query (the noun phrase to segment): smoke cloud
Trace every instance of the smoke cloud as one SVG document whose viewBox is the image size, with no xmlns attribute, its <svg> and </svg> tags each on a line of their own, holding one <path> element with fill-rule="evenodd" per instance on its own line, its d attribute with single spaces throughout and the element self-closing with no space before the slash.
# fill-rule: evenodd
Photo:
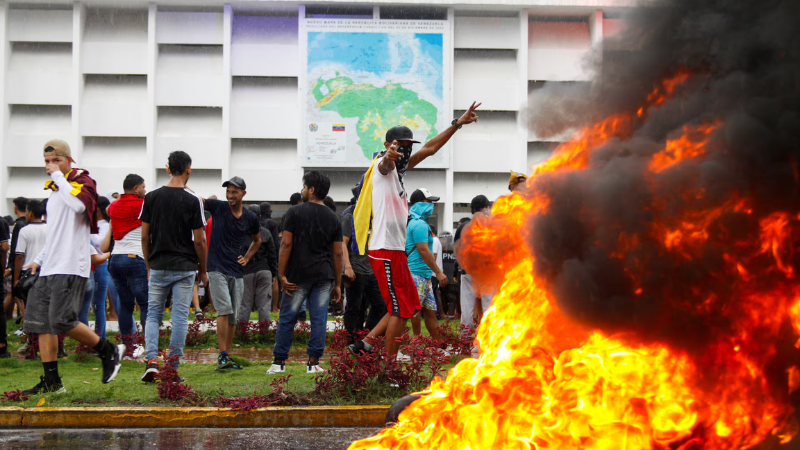
<svg viewBox="0 0 800 450">
<path fill-rule="evenodd" d="M 540 136 L 552 135 L 619 113 L 633 115 L 662 80 L 687 70 L 691 75 L 662 105 L 651 107 L 633 127 L 629 140 L 612 139 L 591 153 L 586 170 L 546 173 L 533 179 L 525 196 L 543 195 L 551 199 L 548 212 L 531 217 L 527 244 L 535 259 L 535 275 L 546 281 L 562 309 L 582 322 L 610 333 L 629 333 L 644 341 L 660 341 L 691 351 L 735 336 L 755 308 L 779 308 L 786 305 L 756 296 L 755 292 L 791 292 L 799 283 L 776 267 L 775 254 L 760 251 L 760 222 L 776 212 L 787 213 L 796 231 L 800 193 L 800 1 L 792 0 L 743 1 L 693 0 L 674 2 L 663 7 L 638 9 L 625 18 L 626 29 L 609 43 L 603 56 L 595 55 L 597 79 L 586 89 L 548 84 L 533 93 L 529 115 L 533 131 Z M 647 169 L 656 153 L 664 148 L 664 142 L 682 135 L 684 128 L 712 123 L 719 124 L 709 136 L 702 157 L 686 159 L 659 173 Z M 700 247 L 665 248 L 663 231 L 680 229 L 683 223 L 695 224 L 706 234 Z M 781 256 L 787 265 L 798 269 L 798 255 L 783 249 Z M 730 261 L 741 261 L 748 274 L 743 276 Z M 755 322 L 751 333 L 773 333 Z M 729 205 L 743 199 L 750 206 L 737 210 Z M 701 228 L 700 217 L 709 218 Z M 797 233 L 789 246 L 795 248 Z"/>
</svg>

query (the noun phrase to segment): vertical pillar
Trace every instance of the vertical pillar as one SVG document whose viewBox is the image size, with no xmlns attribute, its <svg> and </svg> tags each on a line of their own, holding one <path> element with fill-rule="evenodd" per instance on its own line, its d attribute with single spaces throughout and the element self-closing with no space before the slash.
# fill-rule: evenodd
<svg viewBox="0 0 800 450">
<path fill-rule="evenodd" d="M 592 49 L 592 50 L 596 58 L 602 58 L 603 45 L 603 19 L 604 15 L 602 10 L 593 11 L 589 16 L 589 27 Z M 601 63 L 601 59 L 596 62 Z"/>
<path fill-rule="evenodd" d="M 521 10 L 519 14 L 520 28 L 520 35 L 519 48 L 517 53 L 519 97 L 523 99 L 522 103 L 519 107 L 519 112 L 517 116 L 519 153 L 516 164 L 526 174 L 531 172 L 531 167 L 528 166 L 528 126 L 527 122 L 528 96 L 528 89 L 529 77 L 528 73 L 529 57 L 528 41 L 529 29 L 529 14 L 527 10 Z"/>
<path fill-rule="evenodd" d="M 158 53 L 158 46 L 156 36 L 157 19 L 158 9 L 156 3 L 150 3 L 148 7 L 148 37 L 147 60 L 147 115 L 146 140 L 146 150 L 148 165 L 147 173 L 144 176 L 148 185 L 154 188 L 158 186 L 156 182 L 158 169 L 163 167 L 166 161 L 156 161 L 155 156 L 155 143 L 157 120 L 157 112 L 155 87 L 156 83 L 156 68 Z"/>
<path fill-rule="evenodd" d="M 373 7 L 373 20 L 379 20 L 380 18 L 380 7 L 376 5 L 374 6 Z"/>
<path fill-rule="evenodd" d="M 223 74 L 222 81 L 225 85 L 223 92 L 223 103 L 222 116 L 223 136 L 225 140 L 223 147 L 223 157 L 224 163 L 221 167 L 221 175 L 223 180 L 230 179 L 231 151 L 230 124 L 232 81 L 231 58 L 232 29 L 233 15 L 232 7 L 229 3 L 224 5 L 223 28 Z"/>
<path fill-rule="evenodd" d="M 456 149 L 455 143 L 452 139 L 447 145 L 449 146 L 449 164 L 445 171 L 445 187 L 443 221 L 438 228 L 442 231 L 453 231 L 454 201 L 454 156 Z M 449 78 L 449 88 L 448 103 L 444 109 L 449 112 L 449 117 L 454 117 L 453 101 L 454 65 L 454 8 L 451 7 L 447 9 L 449 41 L 450 45 L 446 47 L 444 57 L 449 59 L 449 72 L 444 75 Z"/>
<path fill-rule="evenodd" d="M 5 1 L 0 1 L 0 64 L 3 64 L 0 68 L 0 192 L 3 200 L 0 204 L 0 212 L 4 215 L 9 214 L 7 196 L 7 187 L 10 176 L 10 170 L 7 166 L 5 155 L 7 149 L 5 141 L 8 127 L 8 123 L 9 107 L 6 103 L 5 94 L 6 89 L 5 82 L 5 76 L 8 65 L 8 60 L 10 53 L 10 45 L 7 40 L 6 29 L 6 25 L 8 5 Z"/>
<path fill-rule="evenodd" d="M 84 83 L 81 67 L 82 41 L 85 17 L 84 12 L 85 8 L 81 3 L 76 1 L 73 5 L 72 50 L 72 76 L 73 90 L 71 110 L 71 132 L 72 138 L 69 143 L 73 157 L 79 164 L 82 163 L 83 142 L 80 126 L 80 113 Z"/>
</svg>

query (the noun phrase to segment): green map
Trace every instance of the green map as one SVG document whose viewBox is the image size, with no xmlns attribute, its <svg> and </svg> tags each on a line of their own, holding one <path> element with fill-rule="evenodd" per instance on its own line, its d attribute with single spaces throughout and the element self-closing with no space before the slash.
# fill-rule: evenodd
<svg viewBox="0 0 800 450">
<path fill-rule="evenodd" d="M 444 106 L 443 33 L 428 33 L 404 32 L 344 32 L 308 31 L 306 78 L 305 142 L 306 164 L 365 166 L 375 154 L 384 150 L 385 133 L 390 128 L 400 125 L 406 126 L 413 131 L 415 139 L 425 143 L 446 126 L 442 113 Z M 447 160 L 444 155 L 436 155 L 440 160 Z M 436 165 L 436 157 L 431 162 Z"/>
<path fill-rule="evenodd" d="M 320 77 L 314 82 L 312 92 L 319 109 L 325 111 L 334 111 L 344 118 L 358 118 L 356 132 L 359 138 L 358 143 L 365 157 L 371 159 L 373 154 L 384 150 L 383 144 L 386 131 L 393 126 L 404 125 L 429 137 L 436 136 L 437 108 L 429 102 L 420 99 L 417 93 L 404 87 L 400 84 L 392 84 L 379 88 L 369 84 L 356 84 L 348 77 L 338 76 L 325 81 Z M 327 87 L 328 95 L 323 94 L 322 86 Z"/>
</svg>

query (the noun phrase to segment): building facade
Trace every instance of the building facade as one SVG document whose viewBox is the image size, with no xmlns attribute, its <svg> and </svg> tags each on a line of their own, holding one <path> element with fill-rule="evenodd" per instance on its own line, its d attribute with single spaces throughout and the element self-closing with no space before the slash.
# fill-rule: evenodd
<svg viewBox="0 0 800 450">
<path fill-rule="evenodd" d="M 2 215 L 10 214 L 15 196 L 42 197 L 45 178 L 41 146 L 54 136 L 68 141 L 78 166 L 88 169 L 97 182 L 100 194 L 120 189 L 126 173 L 141 174 L 150 189 L 166 183 L 165 159 L 172 150 L 184 150 L 194 158 L 190 187 L 203 196 L 225 196 L 221 183 L 235 174 L 248 181 L 246 202 L 271 201 L 278 217 L 287 207 L 290 194 L 301 191 L 303 171 L 318 167 L 332 178 L 331 197 L 342 206 L 350 200 L 350 189 L 364 173 L 366 165 L 319 166 L 305 158 L 304 88 L 302 23 L 306 19 L 381 21 L 442 21 L 445 30 L 446 100 L 442 109 L 447 121 L 460 116 L 472 101 L 483 102 L 478 123 L 463 127 L 446 146 L 446 159 L 439 167 L 418 169 L 407 174 L 406 189 L 424 187 L 443 198 L 434 215 L 440 230 L 453 230 L 453 224 L 469 213 L 469 200 L 481 193 L 492 199 L 507 193 L 509 171 L 530 172 L 533 165 L 544 160 L 563 137 L 537 137 L 527 130 L 525 114 L 531 92 L 545 83 L 589 82 L 593 76 L 584 64 L 587 54 L 618 28 L 621 14 L 640 3 L 634 0 L 522 0 L 504 3 L 469 1 L 427 4 L 373 1 L 368 3 L 257 1 L 169 1 L 152 3 L 141 0 L 54 2 L 0 2 L 0 34 L 3 42 L 0 141 L 0 190 L 3 194 Z"/>
</svg>

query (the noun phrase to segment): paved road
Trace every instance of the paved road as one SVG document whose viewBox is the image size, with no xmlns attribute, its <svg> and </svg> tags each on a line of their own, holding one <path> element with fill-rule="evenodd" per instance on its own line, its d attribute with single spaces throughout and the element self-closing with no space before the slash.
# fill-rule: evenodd
<svg viewBox="0 0 800 450">
<path fill-rule="evenodd" d="M 309 428 L 211 429 L 84 429 L 38 430 L 0 430 L 0 449 L 44 449 L 91 450 L 202 449 L 224 450 L 229 449 L 241 450 L 252 449 L 305 450 L 323 450 L 346 449 L 352 441 L 374 434 L 379 429 L 369 428 Z"/>
</svg>

